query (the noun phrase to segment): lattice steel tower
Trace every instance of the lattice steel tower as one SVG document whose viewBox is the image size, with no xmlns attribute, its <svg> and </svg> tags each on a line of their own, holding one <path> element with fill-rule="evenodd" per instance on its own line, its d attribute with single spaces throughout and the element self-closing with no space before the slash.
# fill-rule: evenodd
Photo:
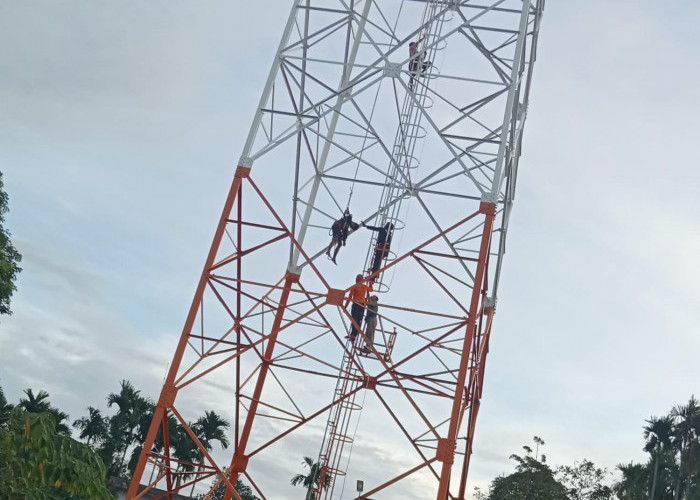
<svg viewBox="0 0 700 500">
<path fill-rule="evenodd" d="M 127 496 L 135 500 L 140 481 L 167 490 L 166 498 L 195 486 L 204 493 L 216 479 L 227 488 L 226 498 L 239 498 L 232 486 L 242 477 L 261 498 L 275 500 L 299 466 L 303 454 L 319 462 L 320 479 L 298 498 L 409 498 L 464 499 L 468 471 L 519 160 L 543 0 L 295 0 L 243 151 Z M 211 452 L 186 420 L 197 411 L 211 408 L 214 400 L 231 421 L 231 446 L 225 455 Z M 355 217 L 335 265 L 326 255 L 330 227 L 347 210 Z M 378 301 L 374 339 L 369 338 L 362 318 L 369 307 L 364 294 L 349 295 L 359 273 L 359 284 L 372 287 Z M 170 450 L 175 439 L 191 439 L 199 449 L 201 461 L 174 457 Z M 354 493 L 354 479 L 364 479 L 364 493 Z M 348 334 L 354 325 L 359 334 L 354 341 Z"/>
</svg>

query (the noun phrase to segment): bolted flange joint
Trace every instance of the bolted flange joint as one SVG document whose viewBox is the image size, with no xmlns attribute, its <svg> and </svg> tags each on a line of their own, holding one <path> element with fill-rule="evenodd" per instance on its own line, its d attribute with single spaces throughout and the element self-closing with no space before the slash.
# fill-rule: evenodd
<svg viewBox="0 0 700 500">
<path fill-rule="evenodd" d="M 437 445 L 436 456 L 437 460 L 449 464 L 454 464 L 454 457 L 456 449 L 456 440 L 444 438 L 439 438 Z"/>
<path fill-rule="evenodd" d="M 345 291 L 340 289 L 329 289 L 328 293 L 326 297 L 326 304 L 331 305 L 342 306 L 345 296 Z"/>
</svg>

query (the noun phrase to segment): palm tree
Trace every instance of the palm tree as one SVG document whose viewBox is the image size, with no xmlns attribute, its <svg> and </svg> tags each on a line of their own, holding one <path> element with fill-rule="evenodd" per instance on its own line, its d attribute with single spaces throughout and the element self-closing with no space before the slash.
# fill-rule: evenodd
<svg viewBox="0 0 700 500">
<path fill-rule="evenodd" d="M 181 461 L 176 469 L 176 473 L 181 472 L 183 473 L 176 476 L 175 485 L 179 486 L 182 480 L 187 478 L 190 474 L 185 474 L 194 470 L 194 463 L 201 463 L 203 459 L 203 455 L 199 449 L 181 424 L 177 422 L 175 427 L 170 427 L 170 445 L 173 449 L 173 457 Z M 194 425 L 191 423 L 187 423 L 191 430 Z"/>
<path fill-rule="evenodd" d="M 533 440 L 536 446 L 535 455 L 535 459 L 537 459 L 538 455 L 539 445 L 545 446 L 545 442 L 539 437 L 534 435 Z M 542 460 L 543 463 L 546 460 Z"/>
<path fill-rule="evenodd" d="M 73 426 L 80 431 L 79 438 L 86 441 L 88 447 L 91 443 L 99 444 L 107 438 L 108 432 L 107 419 L 103 417 L 99 409 L 90 406 L 87 408 L 88 412 L 88 417 L 83 417 L 73 422 Z"/>
<path fill-rule="evenodd" d="M 302 464 L 304 467 L 308 467 L 309 471 L 307 474 L 297 474 L 291 478 L 291 484 L 293 486 L 301 485 L 308 490 L 307 491 L 306 500 L 316 500 L 315 495 L 312 489 L 318 485 L 320 481 L 321 467 L 319 463 L 315 463 L 311 457 L 304 456 Z M 324 483 L 322 487 L 324 489 L 328 487 L 330 483 L 330 475 L 326 474 L 324 478 Z"/>
<path fill-rule="evenodd" d="M 155 410 L 155 405 L 150 404 L 148 410 L 141 413 L 135 431 L 135 438 L 136 446 L 133 448 L 128 465 L 129 471 L 133 474 L 137 464 L 152 421 Z M 159 432 L 152 448 L 152 451 L 157 453 L 161 451 L 163 447 L 162 440 L 162 430 L 159 428 Z M 174 415 L 169 418 L 170 425 L 175 425 L 176 421 Z"/>
<path fill-rule="evenodd" d="M 214 411 L 205 411 L 205 415 L 200 418 L 190 427 L 207 452 L 212 452 L 212 441 L 218 441 L 224 450 L 229 446 L 229 441 L 224 431 L 230 427 L 230 423 L 225 419 L 221 417 Z M 203 461 L 203 456 L 201 461 L 198 469 L 201 470 L 201 465 Z M 192 488 L 191 497 L 195 485 L 193 483 Z"/>
<path fill-rule="evenodd" d="M 47 412 L 52 408 L 48 400 L 49 396 L 48 392 L 41 390 L 35 396 L 32 389 L 26 389 L 23 391 L 27 397 L 20 399 L 19 406 L 27 412 L 30 413 L 42 413 Z"/>
<path fill-rule="evenodd" d="M 654 463 L 653 475 L 651 489 L 650 499 L 654 500 L 657 489 L 658 469 L 660 460 L 664 460 L 671 451 L 671 441 L 673 433 L 674 422 L 671 416 L 656 417 L 646 420 L 647 424 L 644 428 L 644 436 L 646 443 L 644 447 L 644 451 L 649 452 Z"/>
<path fill-rule="evenodd" d="M 71 431 L 69 425 L 64 421 L 68 421 L 69 415 L 55 408 L 50 408 L 49 412 L 53 417 L 55 421 L 56 425 L 56 433 L 67 436 L 71 436 Z"/>
<path fill-rule="evenodd" d="M 111 408 L 115 403 L 118 407 L 117 414 L 110 419 L 110 438 L 114 441 L 113 445 L 114 451 L 121 452 L 121 457 L 118 465 L 120 469 L 124 469 L 126 453 L 138 436 L 134 432 L 145 415 L 152 411 L 154 404 L 151 400 L 141 396 L 139 391 L 127 380 L 120 381 L 121 388 L 119 393 L 110 393 L 107 399 L 108 405 Z"/>
<path fill-rule="evenodd" d="M 71 432 L 69 427 L 64 421 L 68 419 L 69 415 L 53 407 L 48 400 L 49 396 L 48 392 L 41 390 L 35 395 L 32 389 L 25 389 L 24 392 L 27 397 L 21 399 L 18 406 L 28 413 L 49 413 L 53 416 L 56 426 L 56 432 L 59 434 L 70 436 Z"/>
<path fill-rule="evenodd" d="M 622 478 L 619 482 L 615 484 L 613 488 L 620 500 L 644 500 L 647 498 L 648 484 L 648 469 L 642 464 L 628 463 L 630 464 L 619 464 L 617 467 L 622 474 Z"/>
<path fill-rule="evenodd" d="M 692 395 L 686 405 L 678 405 L 673 408 L 670 415 L 674 420 L 673 445 L 679 456 L 679 471 L 676 482 L 676 487 L 674 493 L 674 500 L 678 500 L 681 494 L 687 487 L 688 480 L 691 474 L 692 460 L 692 451 L 699 446 L 697 430 L 700 422 L 700 405 L 697 399 Z"/>
<path fill-rule="evenodd" d="M 223 449 L 228 449 L 229 441 L 224 431 L 230 427 L 230 423 L 225 419 L 221 417 L 214 411 L 205 411 L 205 415 L 198 419 L 191 428 L 204 447 L 208 452 L 212 450 L 212 441 L 218 441 Z"/>
</svg>

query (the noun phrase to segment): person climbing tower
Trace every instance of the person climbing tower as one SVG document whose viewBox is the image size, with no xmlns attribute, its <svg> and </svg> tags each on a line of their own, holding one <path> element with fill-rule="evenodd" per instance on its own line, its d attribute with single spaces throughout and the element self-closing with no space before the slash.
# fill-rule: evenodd
<svg viewBox="0 0 700 500">
<path fill-rule="evenodd" d="M 421 40 L 417 42 L 409 42 L 409 53 L 410 57 L 408 65 L 409 69 L 410 77 L 409 87 L 412 92 L 415 86 L 416 80 L 425 73 L 432 64 L 431 61 L 425 59 L 426 55 L 425 50 L 418 50 L 418 45 Z"/>
<path fill-rule="evenodd" d="M 351 314 L 352 319 L 349 337 L 352 341 L 354 343 L 361 327 L 363 317 L 365 309 L 365 305 L 367 300 L 367 296 L 372 290 L 372 285 L 363 283 L 364 278 L 362 274 L 358 274 L 355 280 L 355 284 L 351 289 L 345 304 L 345 308 L 352 301 Z"/>
<path fill-rule="evenodd" d="M 349 232 L 355 230 L 359 227 L 358 224 L 352 221 L 352 216 L 347 208 L 346 209 L 342 217 L 335 221 L 331 227 L 331 234 L 332 238 L 328 248 L 325 254 L 332 260 L 334 264 L 337 264 L 336 259 L 341 247 L 346 245 L 346 242 Z M 331 258 L 331 252 L 335 246 L 335 250 Z"/>
<path fill-rule="evenodd" d="M 376 330 L 378 306 L 378 298 L 376 295 L 372 295 L 369 299 L 366 307 L 365 324 L 365 335 L 367 339 L 367 344 L 363 347 L 363 351 L 368 352 L 373 345 L 375 330 Z"/>
<path fill-rule="evenodd" d="M 383 227 L 378 227 L 367 225 L 363 223 L 363 226 L 370 230 L 378 232 L 374 255 L 370 270 L 370 274 L 373 275 L 378 271 L 389 252 L 394 230 L 394 225 L 388 221 Z M 376 276 L 372 276 L 370 281 L 374 282 L 376 280 Z"/>
</svg>

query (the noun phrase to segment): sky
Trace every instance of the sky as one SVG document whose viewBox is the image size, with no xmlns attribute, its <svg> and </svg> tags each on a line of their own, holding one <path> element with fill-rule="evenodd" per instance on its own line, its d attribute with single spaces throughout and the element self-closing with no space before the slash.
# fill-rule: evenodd
<svg viewBox="0 0 700 500">
<path fill-rule="evenodd" d="M 289 2 L 159 1 L 100 2 L 7 0 L 0 2 L 0 166 L 11 205 L 5 224 L 24 260 L 12 304 L 14 315 L 0 319 L 0 382 L 9 400 L 17 400 L 25 388 L 48 390 L 53 403 L 76 419 L 91 405 L 106 409 L 105 395 L 118 390 L 119 379 L 130 379 L 144 394 L 156 398 L 180 332 L 252 117 L 288 12 Z M 482 486 L 514 467 L 507 457 L 537 435 L 545 439 L 548 461 L 556 466 L 587 458 L 612 470 L 619 463 L 643 459 L 642 425 L 649 416 L 663 414 L 698 391 L 700 248 L 697 155 L 696 59 L 699 47 L 694 20 L 700 16 L 700 4 L 677 0 L 662 10 L 651 0 L 569 2 L 549 0 L 544 13 L 516 195 L 470 475 L 473 484 Z M 278 498 L 294 498 L 294 490 L 285 489 Z"/>
</svg>

